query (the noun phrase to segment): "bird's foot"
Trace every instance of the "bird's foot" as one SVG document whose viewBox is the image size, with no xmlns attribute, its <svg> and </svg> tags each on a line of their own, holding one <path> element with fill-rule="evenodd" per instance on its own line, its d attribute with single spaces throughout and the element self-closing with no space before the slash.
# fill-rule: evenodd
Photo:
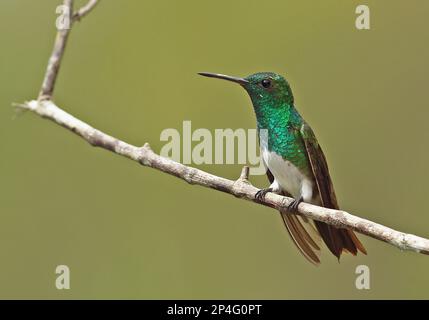
<svg viewBox="0 0 429 320">
<path fill-rule="evenodd" d="M 287 208 L 289 212 L 293 212 L 294 213 L 298 211 L 298 207 L 301 202 L 303 201 L 303 197 L 298 198 L 300 199 L 294 199 L 291 204 L 289 204 Z"/>
<path fill-rule="evenodd" d="M 256 199 L 261 201 L 264 200 L 265 196 L 268 192 L 272 192 L 273 190 L 274 189 L 270 187 L 268 188 L 260 189 L 255 195 L 255 197 Z"/>
</svg>

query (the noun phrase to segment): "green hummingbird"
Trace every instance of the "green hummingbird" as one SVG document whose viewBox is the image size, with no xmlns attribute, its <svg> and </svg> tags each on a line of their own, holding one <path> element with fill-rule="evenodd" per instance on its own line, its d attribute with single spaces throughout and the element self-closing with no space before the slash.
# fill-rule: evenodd
<svg viewBox="0 0 429 320">
<path fill-rule="evenodd" d="M 266 174 L 271 184 L 268 188 L 259 190 L 254 196 L 261 201 L 268 191 L 295 198 L 293 203 L 288 207 L 288 211 L 296 212 L 301 201 L 333 209 L 339 209 L 333 186 L 324 154 L 311 128 L 300 115 L 295 107 L 293 94 L 289 84 L 283 76 L 270 72 L 255 73 L 244 78 L 234 77 L 220 74 L 201 72 L 202 76 L 224 79 L 240 84 L 250 96 L 257 121 L 257 127 L 261 152 L 261 157 L 267 170 Z M 319 255 L 320 248 L 318 243 L 321 237 L 330 251 L 339 259 L 343 251 L 356 255 L 360 251 L 366 255 L 366 250 L 352 230 L 337 228 L 322 222 L 309 220 L 305 217 L 285 212 L 280 212 L 287 230 L 299 250 L 308 260 L 316 265 L 320 263 Z"/>
</svg>

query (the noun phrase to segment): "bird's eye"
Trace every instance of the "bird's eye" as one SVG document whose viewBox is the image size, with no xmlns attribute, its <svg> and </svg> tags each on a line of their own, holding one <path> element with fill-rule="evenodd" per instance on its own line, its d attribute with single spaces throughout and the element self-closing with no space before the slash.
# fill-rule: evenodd
<svg viewBox="0 0 429 320">
<path fill-rule="evenodd" d="M 269 88 L 271 86 L 271 82 L 270 79 L 264 79 L 261 81 L 261 85 L 265 88 Z"/>
</svg>

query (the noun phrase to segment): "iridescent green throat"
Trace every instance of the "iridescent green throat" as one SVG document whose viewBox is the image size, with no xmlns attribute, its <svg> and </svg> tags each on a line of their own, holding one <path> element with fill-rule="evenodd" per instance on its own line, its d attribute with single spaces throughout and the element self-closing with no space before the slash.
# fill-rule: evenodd
<svg viewBox="0 0 429 320">
<path fill-rule="evenodd" d="M 268 101 L 257 101 L 260 103 L 254 104 L 254 109 L 256 114 L 258 131 L 266 128 L 268 136 L 268 150 L 276 153 L 291 162 L 297 167 L 304 171 L 308 170 L 308 159 L 306 154 L 304 142 L 301 137 L 300 130 L 303 120 L 295 108 L 291 103 L 275 101 L 275 99 L 268 99 Z"/>
</svg>

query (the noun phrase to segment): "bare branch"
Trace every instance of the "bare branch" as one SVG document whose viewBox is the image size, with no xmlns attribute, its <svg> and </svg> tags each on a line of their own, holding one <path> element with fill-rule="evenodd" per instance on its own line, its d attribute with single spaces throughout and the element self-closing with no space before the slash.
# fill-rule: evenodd
<svg viewBox="0 0 429 320">
<path fill-rule="evenodd" d="M 247 180 L 248 168 L 244 168 L 238 180 L 234 181 L 213 175 L 198 169 L 184 165 L 158 155 L 152 151 L 147 143 L 142 147 L 134 146 L 104 133 L 67 113 L 48 100 L 42 101 L 34 100 L 17 106 L 25 109 L 30 110 L 42 117 L 53 121 L 78 135 L 94 146 L 100 147 L 138 162 L 144 165 L 177 177 L 191 184 L 198 185 L 231 194 L 239 198 L 258 203 L 280 210 L 285 210 L 294 199 L 270 193 L 267 194 L 264 201 L 255 200 L 255 195 L 258 190 Z M 410 234 L 400 232 L 371 221 L 352 215 L 344 211 L 329 209 L 301 202 L 298 213 L 308 218 L 324 222 L 340 228 L 349 228 L 361 233 L 390 244 L 404 250 L 410 250 L 429 254 L 429 240 Z"/>
<path fill-rule="evenodd" d="M 63 6 L 67 7 L 67 12 L 69 15 L 69 17 L 65 17 L 71 22 L 69 28 L 65 28 L 58 31 L 56 37 L 53 49 L 47 67 L 41 90 L 39 94 L 39 100 L 50 99 L 52 96 L 61 62 L 71 28 L 73 7 L 73 0 L 63 0 Z"/>
<path fill-rule="evenodd" d="M 149 143 L 139 147 L 129 144 L 105 133 L 74 117 L 57 106 L 51 99 L 55 83 L 68 35 L 69 30 L 59 31 L 49 63 L 39 99 L 21 104 L 14 105 L 24 110 L 29 110 L 42 117 L 50 120 L 73 132 L 94 146 L 102 148 L 135 161 L 145 166 L 150 167 L 177 177 L 189 183 L 221 191 L 242 199 L 258 203 L 279 210 L 285 210 L 294 199 L 274 194 L 268 193 L 263 201 L 256 200 L 255 195 L 258 190 L 248 181 L 249 167 L 244 167 L 239 178 L 235 181 L 216 176 L 198 169 L 184 165 L 158 155 L 150 149 Z M 348 228 L 390 244 L 402 250 L 409 250 L 429 254 L 429 240 L 421 237 L 401 232 L 371 221 L 350 214 L 344 211 L 329 209 L 305 203 L 301 203 L 298 208 L 298 214 L 341 228 Z M 97 1 L 90 1 L 83 7 L 72 17 L 83 17 L 96 5 Z M 64 0 L 64 4 L 72 8 L 72 0 Z"/>
<path fill-rule="evenodd" d="M 97 4 L 99 0 L 89 0 L 86 5 L 80 8 L 77 12 L 73 13 L 73 0 L 64 0 L 63 4 L 67 9 L 69 25 L 69 28 L 58 30 L 53 49 L 48 64 L 42 86 L 38 99 L 41 100 L 48 100 L 52 98 L 53 92 L 66 45 L 73 22 L 81 19 L 89 13 Z"/>
<path fill-rule="evenodd" d="M 78 10 L 78 11 L 74 13 L 72 18 L 74 22 L 75 21 L 78 21 L 88 14 L 90 11 L 94 9 L 98 2 L 98 0 L 89 0 L 86 5 L 85 5 Z"/>
</svg>

